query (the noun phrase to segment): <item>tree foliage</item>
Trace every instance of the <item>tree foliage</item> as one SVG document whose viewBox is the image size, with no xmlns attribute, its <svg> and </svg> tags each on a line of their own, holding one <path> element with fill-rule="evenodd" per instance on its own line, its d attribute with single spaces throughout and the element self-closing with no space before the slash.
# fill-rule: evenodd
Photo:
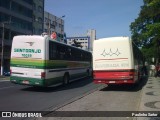
<svg viewBox="0 0 160 120">
<path fill-rule="evenodd" d="M 150 57 L 160 58 L 159 52 L 160 40 L 160 0 L 143 0 L 144 4 L 145 5 L 141 6 L 141 10 L 139 14 L 138 18 L 136 18 L 134 22 L 131 23 L 130 27 L 133 41 L 134 41 L 137 46 L 142 47 L 142 52 L 145 54 L 146 58 L 152 58 Z"/>
</svg>

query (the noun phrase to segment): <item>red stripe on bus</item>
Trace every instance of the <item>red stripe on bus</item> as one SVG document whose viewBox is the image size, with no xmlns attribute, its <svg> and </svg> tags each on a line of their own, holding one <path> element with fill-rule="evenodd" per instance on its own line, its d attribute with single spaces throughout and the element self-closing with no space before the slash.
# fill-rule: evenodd
<svg viewBox="0 0 160 120">
<path fill-rule="evenodd" d="M 114 58 L 112 59 L 96 59 L 95 61 L 108 60 L 125 60 L 129 58 Z"/>
</svg>

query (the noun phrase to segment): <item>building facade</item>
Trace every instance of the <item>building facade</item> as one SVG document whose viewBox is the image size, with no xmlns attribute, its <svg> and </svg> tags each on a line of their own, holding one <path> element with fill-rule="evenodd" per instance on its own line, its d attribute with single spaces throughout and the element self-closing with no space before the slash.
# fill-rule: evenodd
<svg viewBox="0 0 160 120">
<path fill-rule="evenodd" d="M 1 59 L 0 65 L 2 66 L 3 64 L 3 69 L 8 71 L 10 66 L 10 57 L 12 40 L 14 36 L 19 35 L 23 35 L 28 34 L 26 35 L 36 34 L 34 33 L 39 34 L 41 30 L 42 33 L 43 27 L 42 22 L 44 17 L 43 18 L 44 4 L 44 0 L 0 0 L 0 55 Z M 41 22 L 41 24 L 34 23 L 33 21 L 35 21 L 37 17 L 40 22 Z M 36 7 L 36 11 L 34 6 L 40 6 L 42 7 L 38 7 L 38 10 L 40 10 L 40 12 L 38 12 Z M 2 48 L 4 52 L 2 53 Z M 2 44 L 2 40 L 3 42 L 3 47 Z M 40 17 L 42 20 L 39 19 Z M 3 62 L 2 60 L 3 57 Z"/>
<path fill-rule="evenodd" d="M 63 41 L 64 39 L 63 40 L 64 36 L 64 20 L 62 18 L 66 16 L 58 17 L 48 12 L 44 11 L 44 30 L 42 30 L 50 35 L 54 32 L 57 34 L 57 40 L 61 42 L 65 42 Z"/>
<path fill-rule="evenodd" d="M 41 35 L 43 33 L 43 29 L 44 17 L 44 0 L 33 0 L 33 32 L 32 30 L 33 34 L 37 35 Z"/>
<path fill-rule="evenodd" d="M 87 32 L 87 36 L 90 37 L 89 51 L 91 51 L 92 53 L 93 49 L 93 43 L 95 39 L 96 41 L 96 30 L 94 29 L 89 29 Z"/>
<path fill-rule="evenodd" d="M 67 39 L 67 44 L 70 45 L 74 45 L 74 41 L 79 42 L 77 43 L 81 44 L 82 47 L 81 48 L 85 50 L 87 50 L 92 52 L 93 48 L 93 41 L 96 40 L 96 30 L 92 29 L 90 29 L 89 31 L 88 29 L 86 36 L 71 37 L 67 37 L 66 41 Z"/>
<path fill-rule="evenodd" d="M 80 37 L 68 37 L 66 38 L 68 46 L 69 45 L 75 46 L 75 41 L 81 45 L 81 47 L 78 47 L 84 49 L 84 50 L 88 50 L 89 52 L 90 48 L 90 37 L 86 36 L 82 36 Z"/>
</svg>

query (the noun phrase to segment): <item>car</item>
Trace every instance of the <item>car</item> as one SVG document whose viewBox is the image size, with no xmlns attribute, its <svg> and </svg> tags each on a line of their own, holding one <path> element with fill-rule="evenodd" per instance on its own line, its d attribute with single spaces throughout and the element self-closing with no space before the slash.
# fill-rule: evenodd
<svg viewBox="0 0 160 120">
<path fill-rule="evenodd" d="M 10 76 L 10 71 L 4 71 L 3 74 L 5 76 Z"/>
</svg>

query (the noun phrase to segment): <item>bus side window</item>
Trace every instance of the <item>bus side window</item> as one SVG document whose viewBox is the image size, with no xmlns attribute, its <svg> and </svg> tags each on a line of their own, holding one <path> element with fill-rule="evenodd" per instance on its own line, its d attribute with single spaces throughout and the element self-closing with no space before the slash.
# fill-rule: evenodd
<svg viewBox="0 0 160 120">
<path fill-rule="evenodd" d="M 74 62 L 75 58 L 74 55 L 75 57 L 75 48 L 71 48 L 71 60 L 73 60 Z"/>
<path fill-rule="evenodd" d="M 64 54 L 63 50 L 63 46 L 62 45 L 58 45 L 57 48 L 57 59 L 63 60 Z"/>
<path fill-rule="evenodd" d="M 49 59 L 52 60 L 57 58 L 56 51 L 57 51 L 56 48 L 57 50 L 57 45 L 54 43 L 50 41 L 49 44 Z"/>
<path fill-rule="evenodd" d="M 65 48 L 67 48 L 63 45 L 61 45 L 61 49 L 60 56 L 61 60 L 64 60 L 65 58 Z"/>
<path fill-rule="evenodd" d="M 59 52 L 59 46 L 57 44 L 56 55 L 56 56 L 57 61 L 60 57 Z"/>
<path fill-rule="evenodd" d="M 71 48 L 67 47 L 66 49 L 65 56 L 66 54 L 66 59 L 69 60 L 71 60 Z"/>
<path fill-rule="evenodd" d="M 64 60 L 67 60 L 67 46 L 64 46 L 63 50 L 64 48 L 63 52 L 64 50 Z"/>
<path fill-rule="evenodd" d="M 83 52 L 81 52 L 80 55 L 80 61 L 83 61 Z"/>
</svg>

